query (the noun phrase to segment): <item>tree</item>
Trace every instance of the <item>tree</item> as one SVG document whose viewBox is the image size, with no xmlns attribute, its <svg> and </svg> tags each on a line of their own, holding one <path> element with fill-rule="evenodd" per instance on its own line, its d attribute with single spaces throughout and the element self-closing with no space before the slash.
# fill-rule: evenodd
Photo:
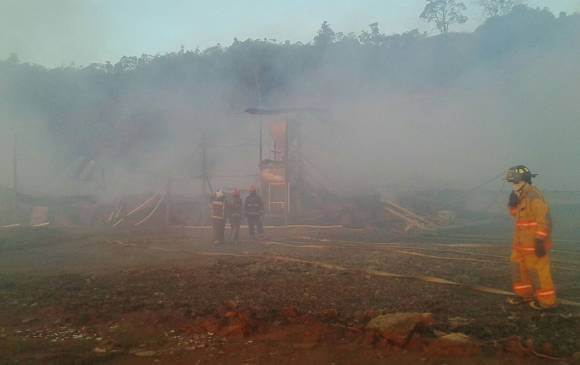
<svg viewBox="0 0 580 365">
<path fill-rule="evenodd" d="M 426 0 L 427 2 L 423 11 L 419 17 L 428 22 L 434 22 L 438 30 L 442 33 L 447 33 L 451 24 L 462 24 L 466 22 L 468 18 L 463 13 L 466 9 L 464 2 L 458 2 L 455 0 Z"/>
<path fill-rule="evenodd" d="M 525 1 L 521 0 L 479 0 L 479 3 L 483 10 L 484 15 L 489 18 L 490 17 L 503 16 L 509 14 L 513 9 L 516 6 L 525 4 Z"/>
<path fill-rule="evenodd" d="M 385 39 L 386 38 L 384 34 L 380 32 L 379 25 L 376 21 L 375 23 L 369 24 L 370 32 L 366 31 L 363 31 L 358 38 L 361 44 L 367 45 L 380 46 Z"/>
<path fill-rule="evenodd" d="M 324 21 L 321 26 L 317 33 L 317 34 L 314 38 L 314 44 L 318 46 L 326 46 L 336 41 L 337 36 L 333 29 L 332 29 L 327 21 Z"/>
</svg>

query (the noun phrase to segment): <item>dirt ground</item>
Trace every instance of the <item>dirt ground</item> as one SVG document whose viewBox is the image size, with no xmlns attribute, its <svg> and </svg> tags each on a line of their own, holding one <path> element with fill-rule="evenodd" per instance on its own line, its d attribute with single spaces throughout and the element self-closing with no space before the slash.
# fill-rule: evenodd
<svg viewBox="0 0 580 365">
<path fill-rule="evenodd" d="M 261 241 L 244 240 L 240 245 L 212 245 L 206 228 L 176 227 L 164 230 L 100 231 L 72 228 L 23 228 L 0 231 L 0 364 L 386 364 L 517 364 L 572 363 L 580 350 L 580 306 L 566 305 L 542 314 L 524 307 L 509 307 L 504 303 L 510 289 L 509 236 L 449 233 L 419 237 L 396 237 L 377 230 L 312 227 L 269 228 Z M 553 255 L 553 272 L 560 298 L 580 303 L 580 248 L 572 241 L 557 242 Z M 368 321 L 380 314 L 400 312 L 432 313 L 433 325 L 415 330 L 403 345 L 392 343 L 366 328 Z M 438 340 L 443 334 L 460 333 L 471 337 L 465 346 L 445 346 Z"/>
</svg>

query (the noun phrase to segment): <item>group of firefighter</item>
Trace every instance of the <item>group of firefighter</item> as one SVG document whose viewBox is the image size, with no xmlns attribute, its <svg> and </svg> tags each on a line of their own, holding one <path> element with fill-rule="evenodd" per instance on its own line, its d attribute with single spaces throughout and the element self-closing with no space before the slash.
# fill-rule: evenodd
<svg viewBox="0 0 580 365">
<path fill-rule="evenodd" d="M 508 205 L 509 211 L 515 222 L 511 256 L 512 272 L 512 280 L 514 296 L 508 298 L 508 305 L 528 305 L 532 308 L 538 310 L 550 309 L 556 306 L 556 293 L 552 279 L 550 265 L 550 253 L 552 246 L 552 224 L 549 206 L 540 190 L 532 184 L 532 179 L 537 174 L 532 174 L 526 166 L 520 165 L 509 168 L 506 174 L 506 180 L 512 184 L 512 191 L 509 197 Z M 249 237 L 254 239 L 256 228 L 259 235 L 263 233 L 262 218 L 264 211 L 262 200 L 258 195 L 255 186 L 251 186 L 243 205 L 239 189 L 234 190 L 230 197 L 226 197 L 222 191 L 217 191 L 212 198 L 212 215 L 214 238 L 214 243 L 225 243 L 225 222 L 229 220 L 231 227 L 231 237 L 234 243 L 239 242 L 239 232 L 242 218 L 245 214 L 249 228 Z"/>
<path fill-rule="evenodd" d="M 234 189 L 229 197 L 221 190 L 217 190 L 211 197 L 211 215 L 213 230 L 213 240 L 214 244 L 222 244 L 226 242 L 225 229 L 228 221 L 230 225 L 230 237 L 233 243 L 238 244 L 240 241 L 240 229 L 243 217 L 245 216 L 248 226 L 250 239 L 256 239 L 256 231 L 259 236 L 263 234 L 263 228 L 262 217 L 264 213 L 264 206 L 261 197 L 258 195 L 256 187 L 252 185 L 246 198 L 242 201 L 240 189 Z"/>
</svg>

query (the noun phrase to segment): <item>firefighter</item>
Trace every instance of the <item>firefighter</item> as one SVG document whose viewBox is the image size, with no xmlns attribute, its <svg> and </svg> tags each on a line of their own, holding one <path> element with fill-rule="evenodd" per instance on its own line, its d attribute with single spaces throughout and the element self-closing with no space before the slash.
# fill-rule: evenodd
<svg viewBox="0 0 580 365">
<path fill-rule="evenodd" d="M 510 214 L 515 218 L 515 227 L 511 257 L 513 284 L 513 290 L 517 297 L 508 299 L 509 304 L 528 304 L 532 309 L 541 310 L 551 308 L 556 305 L 556 292 L 553 284 L 550 267 L 550 257 L 549 253 L 552 246 L 551 233 L 552 222 L 548 205 L 539 189 L 532 185 L 532 177 L 535 177 L 526 166 L 521 165 L 512 167 L 507 171 L 506 180 L 512 184 L 512 191 L 509 198 L 508 206 Z"/>
<path fill-rule="evenodd" d="M 224 243 L 225 220 L 226 216 L 226 210 L 224 193 L 220 189 L 213 194 L 211 201 L 211 214 L 213 229 L 213 244 L 220 244 Z"/>
<path fill-rule="evenodd" d="M 235 189 L 232 194 L 231 201 L 228 202 L 228 217 L 230 225 L 231 235 L 234 244 L 239 244 L 239 234 L 242 216 L 242 212 L 243 204 L 242 200 L 240 196 L 240 189 Z"/>
<path fill-rule="evenodd" d="M 244 204 L 244 210 L 248 224 L 249 228 L 249 235 L 251 239 L 255 239 L 255 234 L 256 228 L 259 235 L 263 234 L 262 216 L 264 213 L 264 208 L 263 203 L 261 197 L 257 193 L 256 187 L 252 185 L 249 190 L 249 194 L 246 198 Z"/>
</svg>

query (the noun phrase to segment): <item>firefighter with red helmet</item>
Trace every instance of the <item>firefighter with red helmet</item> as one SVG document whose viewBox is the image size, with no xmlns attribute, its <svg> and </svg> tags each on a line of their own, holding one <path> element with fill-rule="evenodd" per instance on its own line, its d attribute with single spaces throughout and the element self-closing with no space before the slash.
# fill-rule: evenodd
<svg viewBox="0 0 580 365">
<path fill-rule="evenodd" d="M 517 297 L 508 299 L 509 304 L 528 304 L 534 309 L 541 310 L 556 306 L 556 293 L 552 279 L 550 267 L 550 250 L 552 246 L 552 224 L 549 206 L 540 190 L 531 184 L 534 176 L 526 166 L 519 165 L 510 168 L 506 175 L 506 181 L 512 183 L 512 191 L 509 198 L 508 208 L 515 221 L 515 226 L 511 258 L 513 278 L 513 290 Z"/>
<path fill-rule="evenodd" d="M 252 185 L 249 190 L 249 194 L 246 198 L 244 204 L 244 212 L 248 223 L 249 229 L 249 235 L 251 239 L 254 239 L 256 230 L 259 235 L 263 234 L 264 230 L 263 229 L 262 217 L 264 213 L 264 206 L 261 197 L 257 193 L 256 187 Z"/>
</svg>

